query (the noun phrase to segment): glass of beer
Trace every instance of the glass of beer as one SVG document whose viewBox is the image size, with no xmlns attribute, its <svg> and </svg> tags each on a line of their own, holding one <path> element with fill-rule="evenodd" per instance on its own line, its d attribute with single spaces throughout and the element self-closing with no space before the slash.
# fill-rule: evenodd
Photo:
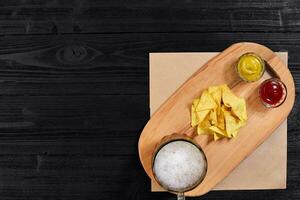
<svg viewBox="0 0 300 200">
<path fill-rule="evenodd" d="M 168 191 L 177 194 L 178 200 L 184 200 L 185 198 L 184 193 L 194 188 L 200 184 L 203 180 L 206 174 L 207 170 L 207 160 L 205 155 L 203 151 L 199 145 L 191 138 L 187 136 L 183 135 L 176 134 L 172 134 L 172 135 L 164 137 L 157 146 L 154 151 L 152 158 L 152 170 L 154 177 L 158 184 Z"/>
</svg>

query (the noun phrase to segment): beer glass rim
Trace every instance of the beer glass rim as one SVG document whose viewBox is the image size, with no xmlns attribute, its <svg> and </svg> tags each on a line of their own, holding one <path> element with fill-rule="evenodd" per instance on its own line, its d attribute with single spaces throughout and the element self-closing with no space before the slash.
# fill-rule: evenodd
<svg viewBox="0 0 300 200">
<path fill-rule="evenodd" d="M 200 145 L 196 143 L 193 139 L 187 136 L 183 135 L 172 134 L 170 136 L 162 139 L 160 143 L 159 142 L 157 146 L 155 149 L 153 154 L 152 159 L 151 167 L 154 178 L 158 184 L 168 191 L 170 192 L 177 193 L 181 193 L 189 191 L 195 188 L 202 183 L 207 173 L 208 164 L 206 156 L 203 150 Z M 155 159 L 159 151 L 165 146 L 170 143 L 174 142 L 176 141 L 183 141 L 188 142 L 195 146 L 202 154 L 204 158 L 205 162 L 204 161 L 205 167 L 204 165 L 204 170 L 199 180 L 189 187 L 185 188 L 182 190 L 174 190 L 161 183 L 158 179 L 155 173 L 154 169 L 154 165 Z M 175 135 L 175 138 L 169 137 L 173 135 Z"/>
</svg>

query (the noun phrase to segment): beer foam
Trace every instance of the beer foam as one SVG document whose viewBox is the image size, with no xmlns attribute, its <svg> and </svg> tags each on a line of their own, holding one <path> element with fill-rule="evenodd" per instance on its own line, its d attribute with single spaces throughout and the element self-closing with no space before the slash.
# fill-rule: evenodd
<svg viewBox="0 0 300 200">
<path fill-rule="evenodd" d="M 155 158 L 153 168 L 156 178 L 161 185 L 167 189 L 174 191 L 184 191 L 190 187 L 194 186 L 203 176 L 206 171 L 206 161 L 205 157 L 201 151 L 193 144 L 189 142 L 185 141 L 175 141 L 167 144 L 160 149 Z"/>
</svg>

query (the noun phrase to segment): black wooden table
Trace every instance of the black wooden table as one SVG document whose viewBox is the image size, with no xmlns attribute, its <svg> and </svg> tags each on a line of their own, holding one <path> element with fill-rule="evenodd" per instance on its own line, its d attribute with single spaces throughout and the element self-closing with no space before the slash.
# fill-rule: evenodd
<svg viewBox="0 0 300 200">
<path fill-rule="evenodd" d="M 181 1 L 163 0 L 127 1 L 123 0 L 107 1 L 86 1 L 3 0 L 0 3 L 0 170 L 0 199 L 70 199 L 74 200 L 95 199 L 176 199 L 173 195 L 162 193 L 151 193 L 149 180 L 143 170 L 138 158 L 137 143 L 141 130 L 149 118 L 149 101 L 148 52 L 186 52 L 221 51 L 232 43 L 243 41 L 251 41 L 261 43 L 277 51 L 289 51 L 289 66 L 294 76 L 297 95 L 300 91 L 300 2 L 289 0 L 234 0 L 220 2 L 216 0 L 207 1 L 189 0 Z M 294 108 L 288 119 L 288 190 L 255 191 L 226 191 L 212 192 L 198 199 L 273 200 L 300 199 L 300 127 L 299 114 L 300 100 L 297 96 Z"/>
</svg>

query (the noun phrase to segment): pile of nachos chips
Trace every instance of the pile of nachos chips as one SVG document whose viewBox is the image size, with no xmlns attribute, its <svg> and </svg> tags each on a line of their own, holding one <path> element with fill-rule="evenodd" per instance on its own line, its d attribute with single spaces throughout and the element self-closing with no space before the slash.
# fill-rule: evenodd
<svg viewBox="0 0 300 200">
<path fill-rule="evenodd" d="M 240 128 L 246 124 L 247 119 L 246 104 L 245 99 L 235 96 L 225 83 L 224 85 L 214 86 L 210 87 L 202 92 L 201 97 L 193 100 L 191 111 L 191 124 L 193 127 L 197 127 L 197 134 L 209 134 L 213 136 L 215 141 L 222 138 L 229 138 L 236 137 Z"/>
</svg>

